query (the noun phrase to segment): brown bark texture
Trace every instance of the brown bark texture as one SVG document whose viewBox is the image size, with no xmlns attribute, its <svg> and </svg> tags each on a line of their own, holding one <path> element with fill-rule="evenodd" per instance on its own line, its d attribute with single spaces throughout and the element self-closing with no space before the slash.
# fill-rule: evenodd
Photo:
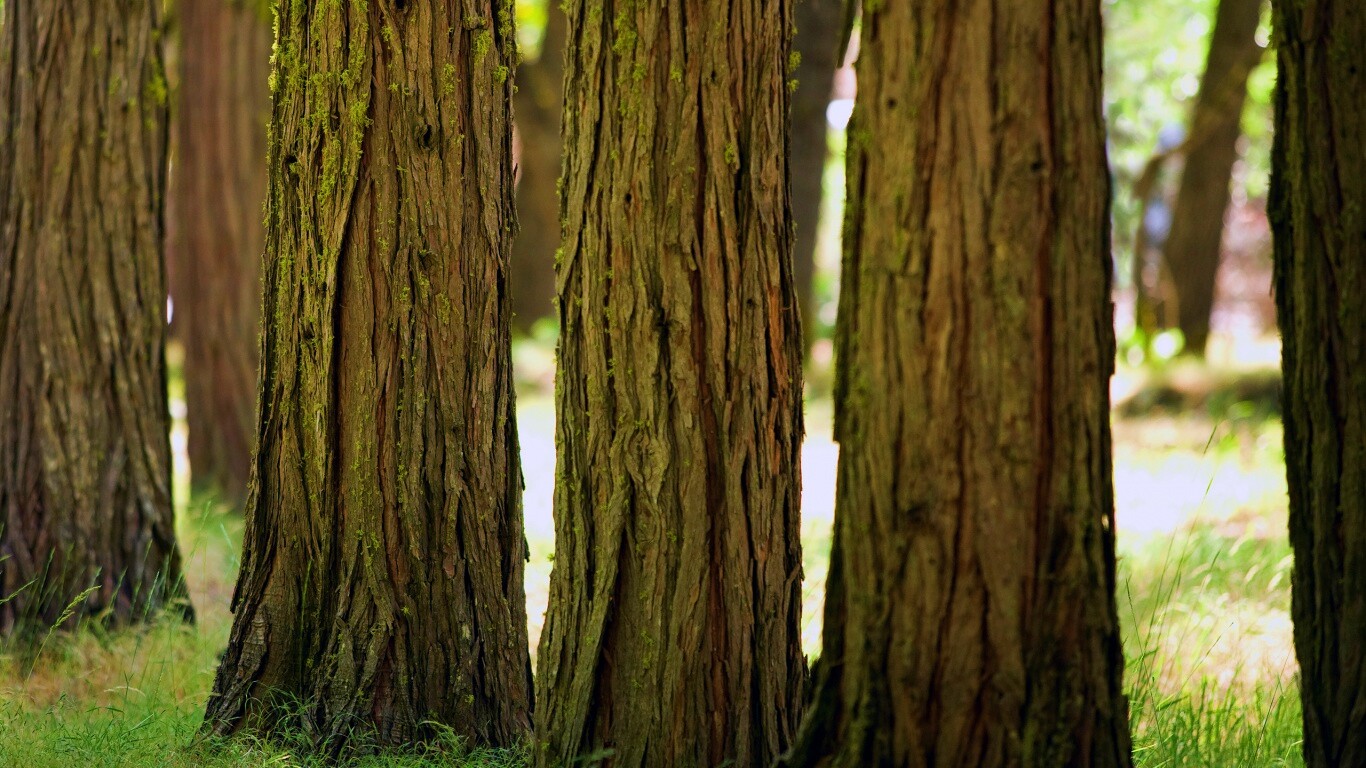
<svg viewBox="0 0 1366 768">
<path fill-rule="evenodd" d="M 109 626 L 137 622 L 172 600 L 188 612 L 174 532 L 164 346 L 163 201 L 167 127 L 165 82 L 159 40 L 159 3 L 116 0 L 8 0 L 0 20 L 0 635 L 47 629 L 64 617 L 97 617 Z"/>
<path fill-rule="evenodd" d="M 558 276 L 561 328 L 557 398 L 556 557 L 539 657 L 535 760 L 539 766 L 566 766 L 596 754 L 609 766 L 766 766 L 791 743 L 805 672 L 800 646 L 799 444 L 802 436 L 800 324 L 793 283 L 787 170 L 788 66 L 791 5 L 785 0 L 741 0 L 729 3 L 570 0 L 565 112 L 564 245 Z"/>
<path fill-rule="evenodd" d="M 297 1 L 278 5 L 269 173 L 258 440 L 247 506 L 243 565 L 233 600 L 234 624 L 208 706 L 205 730 L 220 735 L 304 728 L 327 753 L 424 741 L 441 724 L 476 745 L 511 746 L 528 735 L 531 699 L 523 575 L 525 554 L 509 343 L 508 254 L 514 230 L 510 105 L 515 49 L 511 3 Z"/>
<path fill-rule="evenodd" d="M 1110 289 L 1107 169 L 1102 115 L 1101 20 L 1098 0 L 997 0 L 891 3 L 868 0 L 863 6 L 858 98 L 850 130 L 849 187 L 837 346 L 836 437 L 840 444 L 836 521 L 825 611 L 823 652 L 815 670 L 814 700 L 786 766 L 984 768 L 1131 765 L 1117 616 L 1108 391 L 1114 352 Z"/>
<path fill-rule="evenodd" d="M 559 192 L 558 183 L 561 170 L 561 108 L 563 97 L 564 56 L 568 21 L 558 2 L 551 0 L 547 5 L 547 23 L 538 59 L 518 70 L 518 89 L 514 102 L 516 126 L 521 144 L 516 197 L 520 230 L 513 245 L 511 289 L 515 327 L 526 332 L 539 320 L 552 314 L 555 294 L 555 256 L 560 244 Z"/>
<path fill-rule="evenodd" d="M 266 192 L 267 123 L 270 113 L 269 72 L 272 41 L 268 9 L 258 0 L 182 0 L 177 5 L 180 33 L 180 79 L 173 127 L 175 144 L 169 205 L 173 241 L 168 253 L 177 335 L 184 345 L 189 457 L 195 485 L 217 489 L 233 499 L 242 500 L 249 480 L 255 408 L 260 296 L 259 266 L 264 248 L 263 204 Z"/>
<path fill-rule="evenodd" d="M 796 0 L 796 33 L 794 43 L 799 59 L 794 74 L 797 82 L 791 105 L 791 196 L 796 235 L 793 257 L 793 268 L 806 337 L 805 344 L 809 347 L 816 324 L 815 276 L 819 226 L 823 195 L 823 179 L 828 152 L 828 122 L 826 113 L 831 99 L 836 73 L 842 61 L 841 29 L 844 22 L 845 0 Z"/>
<path fill-rule="evenodd" d="M 1269 214 L 1273 231 L 1275 265 L 1274 286 L 1283 340 L 1284 433 L 1289 495 L 1289 533 L 1293 550 L 1292 611 L 1304 725 L 1303 755 L 1308 768 L 1366 765 L 1366 515 L 1366 205 L 1366 6 L 1351 0 L 1282 0 L 1273 6 L 1279 72 Z"/>
<path fill-rule="evenodd" d="M 1238 155 L 1237 148 L 1249 74 L 1261 58 L 1263 51 L 1255 38 L 1265 0 L 1220 0 L 1211 36 L 1207 61 L 1192 115 L 1190 134 L 1193 140 L 1188 148 L 1173 215 L 1172 227 L 1162 255 L 1171 272 L 1177 300 L 1177 321 L 1189 352 L 1203 356 L 1210 330 L 1226 209 L 1229 205 L 1231 172 Z"/>
</svg>

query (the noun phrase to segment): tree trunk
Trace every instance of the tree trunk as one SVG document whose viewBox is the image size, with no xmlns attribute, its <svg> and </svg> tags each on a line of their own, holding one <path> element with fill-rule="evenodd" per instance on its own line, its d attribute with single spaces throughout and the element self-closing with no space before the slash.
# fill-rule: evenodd
<svg viewBox="0 0 1366 768">
<path fill-rule="evenodd" d="M 844 11 L 844 0 L 796 0 L 796 29 L 795 46 L 800 58 L 795 74 L 797 85 L 791 108 L 791 155 L 792 205 L 797 234 L 794 249 L 793 268 L 808 347 L 813 338 L 818 309 L 814 289 L 819 226 L 823 195 L 823 178 L 828 152 L 828 121 L 826 115 L 843 51 L 839 50 Z"/>
<path fill-rule="evenodd" d="M 476 744 L 511 745 L 529 730 L 530 680 L 523 581 L 524 542 L 510 361 L 507 262 L 513 229 L 510 103 L 515 52 L 510 5 L 495 2 L 347 3 L 301 0 L 278 5 L 267 221 L 258 443 L 248 501 L 243 565 L 233 600 L 234 624 L 208 707 L 205 729 L 222 736 L 244 730 L 267 735 L 302 726 L 331 754 L 362 744 L 401 745 L 428 738 L 439 723 Z"/>
<path fill-rule="evenodd" d="M 188 610 L 174 533 L 164 351 L 165 293 L 162 255 L 166 117 L 165 82 L 159 43 L 159 2 L 115 0 L 7 0 L 0 25 L 0 633 L 40 631 L 58 624 L 68 610 L 118 626 L 143 619 L 172 599 Z"/>
<path fill-rule="evenodd" d="M 1192 117 L 1191 142 L 1187 152 L 1170 233 L 1162 255 L 1172 272 L 1177 296 L 1177 319 L 1189 352 L 1203 356 L 1209 334 L 1226 208 L 1230 199 L 1230 175 L 1235 161 L 1249 74 L 1263 55 L 1255 37 L 1265 0 L 1220 0 L 1210 43 L 1208 58 Z"/>
<path fill-rule="evenodd" d="M 814 700 L 787 766 L 1003 767 L 1131 765 L 1116 606 L 1108 392 L 1114 349 L 1109 290 L 1108 180 L 1102 115 L 1101 20 L 1098 0 L 885 3 L 869 0 L 863 6 L 858 100 L 850 129 L 849 196 L 837 351 L 836 434 L 840 447 L 836 527 L 826 601 L 824 648 L 816 673 Z"/>
<path fill-rule="evenodd" d="M 259 4 L 232 0 L 190 0 L 179 2 L 181 79 L 175 122 L 176 153 L 171 182 L 172 250 L 171 291 L 176 307 L 177 336 L 184 342 L 190 462 L 196 485 L 213 487 L 238 500 L 243 499 L 249 479 L 254 417 L 260 292 L 259 265 L 264 246 L 262 206 L 266 190 L 266 122 L 269 117 L 269 63 L 272 45 L 269 22 Z"/>
<path fill-rule="evenodd" d="M 556 559 L 539 658 L 536 764 L 557 767 L 589 754 L 612 750 L 611 766 L 766 766 L 791 743 L 805 672 L 800 646 L 799 444 L 802 436 L 799 319 L 793 287 L 786 147 L 790 5 L 786 0 L 738 0 L 731 4 L 570 0 L 566 89 L 565 244 L 559 278 L 561 330 L 557 395 Z"/>
<path fill-rule="evenodd" d="M 1308 768 L 1366 765 L 1366 657 L 1362 648 L 1366 630 L 1366 357 L 1366 311 L 1361 304 L 1366 288 L 1366 110 L 1366 7 L 1354 0 L 1305 0 L 1274 4 L 1279 70 L 1269 212 L 1274 236 L 1276 296 L 1283 342 L 1285 452 L 1289 491 L 1290 537 L 1295 556 L 1292 599 L 1304 723 L 1304 756 Z"/>
<path fill-rule="evenodd" d="M 520 231 L 513 245 L 511 286 L 515 327 L 528 332 L 535 322 L 551 314 L 555 289 L 555 255 L 560 243 L 560 224 L 558 183 L 561 167 L 561 112 L 567 18 L 554 1 L 547 3 L 547 23 L 538 60 L 519 70 L 515 110 L 521 148 L 517 184 L 517 203 Z"/>
</svg>

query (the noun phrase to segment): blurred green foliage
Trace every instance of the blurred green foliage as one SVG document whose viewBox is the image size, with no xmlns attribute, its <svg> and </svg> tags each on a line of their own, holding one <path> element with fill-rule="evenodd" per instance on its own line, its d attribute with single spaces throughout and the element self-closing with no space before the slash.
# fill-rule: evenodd
<svg viewBox="0 0 1366 768">
<path fill-rule="evenodd" d="M 1110 158 L 1115 183 L 1113 207 L 1114 241 L 1119 285 L 1128 285 L 1135 230 L 1139 220 L 1141 202 L 1134 197 L 1133 187 L 1149 159 L 1155 154 L 1158 132 L 1167 125 L 1187 126 L 1204 68 L 1217 0 L 1103 0 L 1105 19 L 1105 86 Z M 1272 129 L 1271 94 L 1275 76 L 1273 56 L 1267 55 L 1249 77 L 1249 96 L 1242 121 L 1247 146 L 1236 182 L 1249 200 L 1266 197 Z M 1257 39 L 1265 47 L 1270 41 L 1269 12 L 1265 14 Z"/>
<path fill-rule="evenodd" d="M 541 53 L 540 48 L 552 0 L 515 0 L 516 32 L 519 48 L 526 61 L 535 61 Z"/>
</svg>

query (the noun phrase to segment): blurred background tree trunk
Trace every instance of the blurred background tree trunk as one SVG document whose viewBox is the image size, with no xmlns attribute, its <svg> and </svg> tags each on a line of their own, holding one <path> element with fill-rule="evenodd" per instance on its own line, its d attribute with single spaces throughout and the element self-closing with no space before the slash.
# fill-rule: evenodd
<svg viewBox="0 0 1366 768">
<path fill-rule="evenodd" d="M 796 235 L 793 253 L 793 267 L 803 324 L 805 348 L 809 348 L 815 337 L 817 312 L 815 289 L 816 257 L 823 196 L 823 178 L 828 156 L 829 125 L 827 112 L 842 55 L 841 36 L 846 4 L 844 0 L 795 0 L 796 30 L 794 45 L 800 57 L 796 71 L 789 74 L 797 79 L 797 88 L 792 100 L 790 137 L 792 206 Z"/>
<path fill-rule="evenodd" d="M 169 205 L 171 241 L 168 256 L 176 335 L 183 345 L 190 465 L 196 486 L 214 488 L 239 504 L 246 496 L 254 431 L 260 299 L 259 265 L 263 255 L 267 136 L 270 101 L 268 82 L 272 40 L 268 5 L 260 0 L 179 0 L 179 78 Z"/>
<path fill-rule="evenodd" d="M 560 246 L 560 206 L 558 184 L 561 168 L 561 117 L 567 20 L 558 0 L 546 2 L 546 23 L 538 57 L 520 68 L 517 73 L 518 90 L 514 97 L 515 118 L 520 147 L 516 200 L 520 231 L 513 245 L 511 283 L 514 328 L 528 333 L 537 321 L 551 315 L 555 290 L 555 255 Z"/>
<path fill-rule="evenodd" d="M 174 521 L 164 347 L 166 330 L 163 242 L 167 115 L 158 0 L 7 0 L 0 18 L 0 341 L 0 634 L 42 632 L 67 615 L 121 625 L 140 621 L 169 600 L 185 599 Z"/>
<path fill-rule="evenodd" d="M 1186 351 L 1203 357 L 1209 335 L 1226 213 L 1230 199 L 1231 172 L 1238 155 L 1238 144 L 1249 75 L 1264 52 L 1255 38 L 1265 0 L 1220 0 L 1211 36 L 1207 62 L 1193 110 L 1185 161 L 1163 258 L 1170 271 L 1176 296 L 1178 325 L 1184 337 Z"/>
</svg>

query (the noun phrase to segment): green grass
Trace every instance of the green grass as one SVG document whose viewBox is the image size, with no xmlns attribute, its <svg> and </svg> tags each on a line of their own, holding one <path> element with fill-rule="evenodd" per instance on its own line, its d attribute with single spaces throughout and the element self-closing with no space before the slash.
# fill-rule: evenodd
<svg viewBox="0 0 1366 768">
<path fill-rule="evenodd" d="M 1169 540 L 1144 542 L 1121 560 L 1123 590 L 1119 597 L 1128 665 L 1127 676 L 1137 764 L 1149 768 L 1211 766 L 1303 766 L 1299 750 L 1301 730 L 1299 703 L 1289 645 L 1288 586 L 1289 554 L 1285 541 L 1226 536 L 1198 527 Z"/>
<path fill-rule="evenodd" d="M 1231 427 L 1154 417 L 1122 421 L 1116 428 L 1116 472 L 1120 482 L 1120 611 L 1129 666 L 1127 674 L 1137 765 L 1143 767 L 1303 766 L 1299 753 L 1300 725 L 1289 624 L 1289 550 L 1286 542 L 1278 427 L 1272 422 L 1251 422 Z M 40 768 L 115 768 L 150 765 L 220 768 L 324 765 L 302 742 L 266 743 L 242 739 L 208 744 L 196 739 L 205 700 L 231 621 L 226 608 L 239 558 L 241 519 L 229 510 L 201 496 L 180 512 L 180 536 L 187 555 L 187 577 L 200 619 L 194 628 L 167 621 L 142 630 L 108 634 L 89 626 L 55 636 L 36 659 L 0 650 L 0 765 Z M 470 753 L 448 738 L 420 753 L 355 760 L 352 765 L 399 768 L 507 768 L 526 764 L 517 752 Z M 1174 483 L 1170 503 L 1182 507 L 1183 521 L 1176 532 L 1127 533 L 1124 526 L 1162 506 L 1165 479 Z M 818 591 L 829 547 L 828 526 L 817 520 L 804 527 L 808 573 Z M 827 427 L 828 410 L 817 406 L 810 419 L 813 436 Z M 819 591 L 807 600 L 808 639 L 812 638 Z M 527 412 L 542 418 L 548 411 L 544 403 L 526 402 Z M 548 541 L 532 541 L 532 550 L 548 552 Z"/>
<path fill-rule="evenodd" d="M 168 618 L 143 629 L 109 633 L 92 624 L 53 636 L 34 659 L 33 653 L 10 649 L 0 654 L 0 766 L 30 766 L 34 768 L 128 768 L 153 765 L 192 768 L 255 768 L 259 766 L 322 766 L 335 764 L 311 753 L 305 737 L 273 743 L 250 739 L 207 741 L 198 736 L 204 705 L 230 625 L 227 603 L 238 562 L 242 525 L 240 517 L 209 499 L 201 501 L 179 515 L 179 535 L 187 556 L 187 577 L 198 612 L 198 623 L 192 627 Z M 508 768 L 527 764 L 520 751 L 470 750 L 448 735 L 409 754 L 362 757 L 346 763 L 362 768 Z"/>
<path fill-rule="evenodd" d="M 1286 503 L 1280 426 L 1269 414 L 1235 407 L 1216 413 L 1186 412 L 1177 416 L 1152 415 L 1119 421 L 1115 430 L 1120 586 L 1118 600 L 1128 666 L 1126 676 L 1137 766 L 1148 767 L 1302 766 L 1300 713 L 1290 614 L 1291 554 L 1286 534 Z M 1163 515 L 1174 506 L 1180 523 L 1174 533 L 1126 534 L 1125 523 Z"/>
</svg>

